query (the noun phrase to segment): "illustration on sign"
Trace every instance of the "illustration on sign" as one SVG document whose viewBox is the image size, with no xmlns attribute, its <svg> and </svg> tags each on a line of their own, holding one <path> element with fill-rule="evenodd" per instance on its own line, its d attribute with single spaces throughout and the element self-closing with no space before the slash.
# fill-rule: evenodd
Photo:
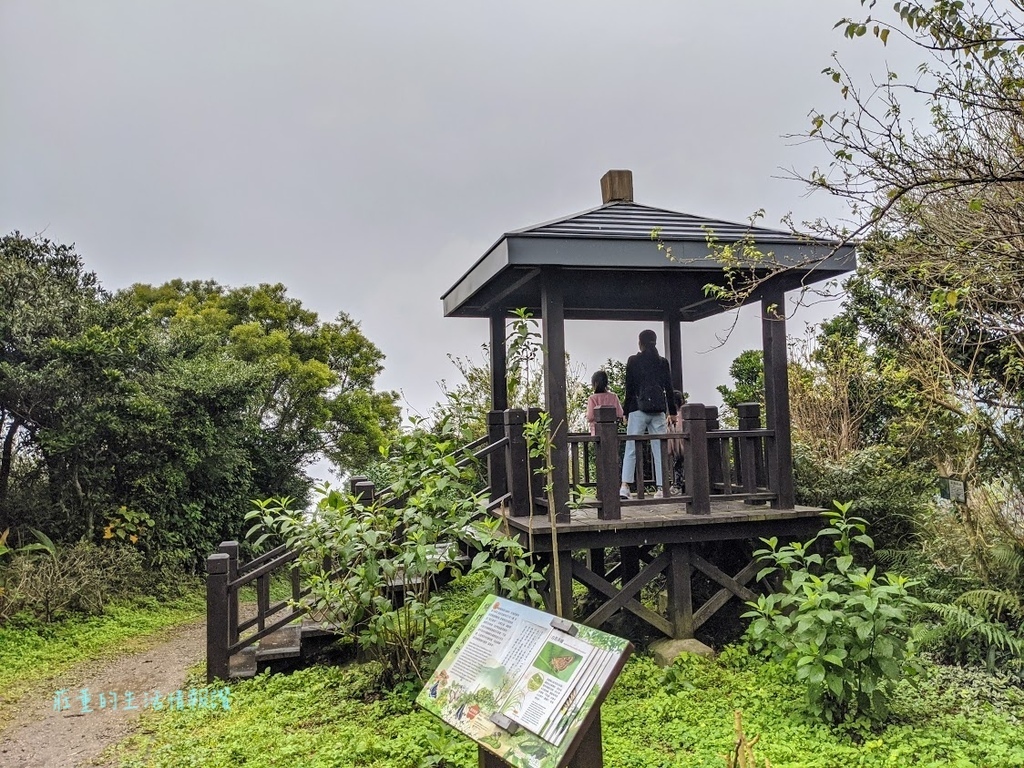
<svg viewBox="0 0 1024 768">
<path fill-rule="evenodd" d="M 520 768 L 548 768 L 559 765 L 573 739 L 602 690 L 609 684 L 632 648 L 627 641 L 592 628 L 556 619 L 550 614 L 490 595 L 477 611 L 420 694 L 416 702 L 506 761 Z"/>
</svg>

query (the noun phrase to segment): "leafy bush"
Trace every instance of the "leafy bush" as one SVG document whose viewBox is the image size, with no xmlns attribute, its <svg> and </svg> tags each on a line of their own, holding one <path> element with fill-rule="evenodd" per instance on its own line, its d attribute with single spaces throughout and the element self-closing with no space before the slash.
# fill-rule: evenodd
<svg viewBox="0 0 1024 768">
<path fill-rule="evenodd" d="M 806 682 L 809 711 L 831 722 L 844 722 L 861 716 L 878 722 L 888 715 L 888 683 L 901 679 L 908 656 L 907 642 L 913 615 L 920 603 L 906 591 L 914 582 L 893 573 L 876 578 L 875 569 L 854 565 L 854 542 L 873 550 L 873 542 L 866 532 L 866 521 L 849 515 L 850 504 L 835 503 L 836 509 L 825 513 L 831 524 L 808 542 L 779 546 L 776 538 L 764 540 L 768 547 L 754 554 L 773 563 L 758 574 L 759 579 L 780 569 L 784 577 L 781 592 L 760 597 L 745 616 L 753 619 L 746 636 L 755 649 L 795 664 L 796 679 Z M 818 541 L 831 538 L 834 552 L 825 559 L 814 551 Z"/>
<path fill-rule="evenodd" d="M 300 565 L 312 590 L 302 602 L 315 616 L 327 620 L 379 662 L 392 682 L 425 677 L 420 671 L 427 662 L 447 650 L 458 631 L 442 609 L 438 588 L 447 573 L 460 572 L 482 576 L 480 593 L 491 591 L 516 599 L 539 603 L 537 588 L 542 578 L 516 539 L 501 530 L 501 520 L 481 517 L 482 504 L 474 489 L 475 472 L 470 457 L 454 449 L 454 440 L 417 428 L 400 439 L 393 463 L 396 477 L 391 489 L 370 504 L 326 487 L 312 514 L 289 509 L 288 500 L 261 501 L 248 517 L 256 521 L 249 533 L 260 544 L 269 537 L 280 538 L 300 552 Z M 476 553 L 471 559 L 462 556 L 464 547 Z"/>
</svg>

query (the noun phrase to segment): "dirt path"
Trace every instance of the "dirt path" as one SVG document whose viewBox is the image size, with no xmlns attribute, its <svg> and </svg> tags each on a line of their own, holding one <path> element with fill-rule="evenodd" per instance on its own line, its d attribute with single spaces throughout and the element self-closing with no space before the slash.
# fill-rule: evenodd
<svg viewBox="0 0 1024 768">
<path fill-rule="evenodd" d="M 205 622 L 201 621 L 171 630 L 163 641 L 148 650 L 103 663 L 98 670 L 95 664 L 86 664 L 60 677 L 52 689 L 40 691 L 22 701 L 13 722 L 0 734 L 0 765 L 4 768 L 70 768 L 87 765 L 107 747 L 119 741 L 133 730 L 143 708 L 152 705 L 152 693 L 158 690 L 163 697 L 184 687 L 187 670 L 203 659 L 205 654 Z M 116 693 L 118 700 L 116 710 L 111 692 Z M 56 694 L 66 690 L 66 700 Z M 58 710 L 54 702 L 68 707 Z M 138 709 L 125 709 L 133 704 Z M 87 706 L 92 712 L 82 712 Z"/>
</svg>

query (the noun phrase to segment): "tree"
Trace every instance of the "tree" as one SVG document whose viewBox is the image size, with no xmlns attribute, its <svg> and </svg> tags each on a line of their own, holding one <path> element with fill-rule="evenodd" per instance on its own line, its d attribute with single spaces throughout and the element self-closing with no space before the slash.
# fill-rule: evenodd
<svg viewBox="0 0 1024 768">
<path fill-rule="evenodd" d="M 758 350 L 745 350 L 738 355 L 730 365 L 729 372 L 736 386 L 720 385 L 715 388 L 722 395 L 725 409 L 721 417 L 724 424 L 735 426 L 738 422 L 738 405 L 742 403 L 759 403 L 763 410 L 765 385 L 764 375 L 763 352 Z"/>
<path fill-rule="evenodd" d="M 322 454 L 344 471 L 352 471 L 370 462 L 398 425 L 397 393 L 376 391 L 374 382 L 383 369 L 384 354 L 362 334 L 358 324 L 342 311 L 333 322 L 321 322 L 316 314 L 286 295 L 286 288 L 281 284 L 231 289 L 214 283 L 174 281 L 158 287 L 135 285 L 128 292 L 132 300 L 168 333 L 173 347 L 182 351 L 220 350 L 230 358 L 253 365 L 263 376 L 256 388 L 258 395 L 249 406 L 248 416 L 261 426 L 258 434 L 260 462 L 257 473 L 276 493 L 304 497 L 308 487 L 294 473 Z"/>
<path fill-rule="evenodd" d="M 320 453 L 351 469 L 375 454 L 397 424 L 396 394 L 374 391 L 383 357 L 347 315 L 325 324 L 277 285 L 229 290 L 212 283 L 173 283 L 160 288 L 139 287 L 113 295 L 104 292 L 72 248 L 14 234 L 0 239 L 0 516 L 1 526 L 32 525 L 63 541 L 100 540 L 130 520 L 153 520 L 153 527 L 139 543 L 156 563 L 195 563 L 225 538 L 239 537 L 250 499 L 278 494 L 304 499 L 312 483 L 302 469 Z"/>
<path fill-rule="evenodd" d="M 828 168 L 811 171 L 805 180 L 849 203 L 850 220 L 820 227 L 822 232 L 844 239 L 862 238 L 860 275 L 853 294 L 863 327 L 896 353 L 931 405 L 963 420 L 978 436 L 977 453 L 995 473 L 1009 473 L 1019 486 L 1023 480 L 1019 458 L 1024 442 L 1024 271 L 1020 267 L 1024 213 L 1024 27 L 1024 4 L 1017 0 L 1001 4 L 940 0 L 896 3 L 893 19 L 845 19 L 840 23 L 848 38 L 872 33 L 884 46 L 892 36 L 919 48 L 925 60 L 910 81 L 890 71 L 882 82 L 863 89 L 838 62 L 824 73 L 838 84 L 846 107 L 832 114 L 814 113 L 808 136 L 820 141 L 833 159 Z M 921 127 L 906 116 L 927 108 L 931 122 Z"/>
<path fill-rule="evenodd" d="M 54 400 L 72 390 L 52 346 L 53 340 L 79 337 L 89 327 L 105 296 L 94 273 L 87 272 L 72 246 L 60 245 L 44 239 L 25 238 L 16 232 L 0 238 L 0 424 L 2 443 L 0 458 L 0 524 L 6 528 L 14 522 L 7 502 L 11 477 L 19 452 L 30 451 L 38 435 L 55 417 Z"/>
</svg>

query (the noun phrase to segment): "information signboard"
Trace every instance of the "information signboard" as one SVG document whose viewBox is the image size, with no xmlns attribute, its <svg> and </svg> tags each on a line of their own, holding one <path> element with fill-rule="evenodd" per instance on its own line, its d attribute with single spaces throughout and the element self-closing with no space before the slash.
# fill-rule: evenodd
<svg viewBox="0 0 1024 768">
<path fill-rule="evenodd" d="M 966 488 L 964 482 L 955 478 L 939 477 L 940 497 L 956 502 L 966 503 Z"/>
<path fill-rule="evenodd" d="M 487 596 L 417 698 L 418 703 L 510 765 L 520 768 L 557 768 L 567 763 L 634 647 L 623 639 L 493 595 Z"/>
</svg>

